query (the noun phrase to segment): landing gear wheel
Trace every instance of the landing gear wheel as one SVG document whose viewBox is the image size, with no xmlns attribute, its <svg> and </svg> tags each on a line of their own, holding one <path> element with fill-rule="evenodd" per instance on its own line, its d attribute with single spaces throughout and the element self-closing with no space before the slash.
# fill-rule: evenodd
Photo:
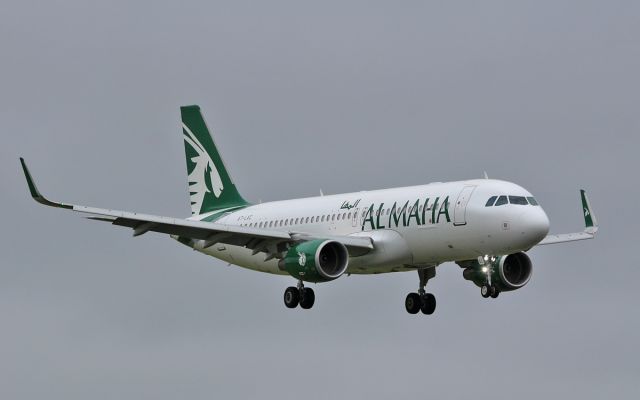
<svg viewBox="0 0 640 400">
<path fill-rule="evenodd" d="M 412 314 L 416 314 L 420 311 L 421 307 L 421 299 L 419 294 L 417 293 L 409 293 L 406 298 L 405 301 L 405 307 L 408 313 Z"/>
<path fill-rule="evenodd" d="M 430 315 L 435 311 L 436 307 L 436 299 L 434 295 L 430 293 L 426 293 L 426 294 L 422 296 L 421 303 L 421 308 L 420 308 L 423 314 Z"/>
<path fill-rule="evenodd" d="M 313 289 L 305 287 L 300 290 L 300 299 L 299 303 L 301 308 L 305 309 L 309 309 L 313 306 L 315 299 L 315 295 Z"/>
<path fill-rule="evenodd" d="M 491 292 L 490 297 L 494 299 L 498 297 L 500 293 L 501 292 L 494 287 L 492 287 L 493 290 Z"/>
<path fill-rule="evenodd" d="M 481 288 L 481 293 L 482 297 L 487 298 L 491 295 L 490 287 L 486 285 L 483 285 Z"/>
<path fill-rule="evenodd" d="M 284 295 L 284 302 L 286 307 L 289 308 L 295 308 L 298 306 L 300 299 L 300 293 L 297 287 L 289 287 L 285 290 Z"/>
</svg>

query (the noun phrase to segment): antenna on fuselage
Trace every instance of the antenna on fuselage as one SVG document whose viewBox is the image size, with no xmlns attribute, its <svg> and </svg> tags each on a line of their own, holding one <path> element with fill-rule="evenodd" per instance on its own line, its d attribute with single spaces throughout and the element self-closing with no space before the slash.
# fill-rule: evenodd
<svg viewBox="0 0 640 400">
<path fill-rule="evenodd" d="M 484 179 L 489 179 L 488 175 L 486 171 L 484 171 Z"/>
<path fill-rule="evenodd" d="M 319 189 L 320 195 L 320 196 L 324 196 L 322 189 L 321 188 Z"/>
</svg>

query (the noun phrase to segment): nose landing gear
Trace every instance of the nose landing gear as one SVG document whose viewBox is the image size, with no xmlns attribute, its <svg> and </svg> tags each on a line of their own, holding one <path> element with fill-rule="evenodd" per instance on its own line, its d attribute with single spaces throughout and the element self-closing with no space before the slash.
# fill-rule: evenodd
<svg viewBox="0 0 640 400">
<path fill-rule="evenodd" d="M 302 309 L 311 309 L 315 301 L 315 295 L 313 289 L 304 287 L 303 281 L 299 281 L 297 287 L 292 286 L 287 288 L 284 293 L 284 303 L 287 308 L 296 308 L 299 304 Z"/>
<path fill-rule="evenodd" d="M 481 293 L 482 297 L 487 298 L 497 298 L 500 292 L 492 283 L 492 269 L 491 264 L 495 262 L 495 257 L 484 256 L 478 258 L 478 262 L 483 266 L 482 270 L 486 275 L 486 284 L 481 287 Z"/>
<path fill-rule="evenodd" d="M 436 305 L 436 299 L 434 295 L 425 291 L 425 287 L 429 279 L 433 278 L 435 275 L 435 267 L 431 267 L 429 268 L 419 269 L 418 271 L 420 282 L 418 293 L 413 292 L 408 294 L 405 300 L 405 307 L 408 313 L 412 314 L 416 314 L 421 311 L 424 315 L 431 315 L 435 311 Z"/>
<path fill-rule="evenodd" d="M 497 298 L 500 292 L 495 286 L 483 285 L 481 288 L 481 293 L 482 297 L 487 298 L 491 297 L 492 298 Z"/>
</svg>

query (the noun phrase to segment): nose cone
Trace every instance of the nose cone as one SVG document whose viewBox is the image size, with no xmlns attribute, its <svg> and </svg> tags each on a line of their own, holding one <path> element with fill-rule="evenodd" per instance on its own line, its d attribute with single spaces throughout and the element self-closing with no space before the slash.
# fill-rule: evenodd
<svg viewBox="0 0 640 400">
<path fill-rule="evenodd" d="M 522 233 L 532 245 L 536 244 L 546 237 L 549 231 L 549 220 L 546 214 L 542 208 L 538 206 L 531 208 L 521 215 L 519 223 Z"/>
</svg>

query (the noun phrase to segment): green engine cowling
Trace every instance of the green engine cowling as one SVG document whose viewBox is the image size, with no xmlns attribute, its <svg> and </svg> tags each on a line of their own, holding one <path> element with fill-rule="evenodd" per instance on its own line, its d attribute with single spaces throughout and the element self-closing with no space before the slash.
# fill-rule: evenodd
<svg viewBox="0 0 640 400">
<path fill-rule="evenodd" d="M 295 278 L 308 282 L 324 282 L 336 279 L 342 275 L 347 269 L 349 257 L 346 247 L 341 243 L 329 240 L 318 239 L 297 244 L 289 249 L 284 259 L 280 260 L 279 265 L 280 269 L 286 271 Z"/>
<path fill-rule="evenodd" d="M 491 275 L 491 282 L 499 291 L 510 291 L 518 289 L 527 284 L 531 277 L 532 271 L 532 264 L 530 259 L 524 252 L 520 252 L 504 256 L 501 256 L 491 260 L 484 261 L 484 265 L 477 260 L 467 262 L 464 266 L 463 277 L 480 287 L 487 284 L 487 279 L 489 272 Z"/>
</svg>

